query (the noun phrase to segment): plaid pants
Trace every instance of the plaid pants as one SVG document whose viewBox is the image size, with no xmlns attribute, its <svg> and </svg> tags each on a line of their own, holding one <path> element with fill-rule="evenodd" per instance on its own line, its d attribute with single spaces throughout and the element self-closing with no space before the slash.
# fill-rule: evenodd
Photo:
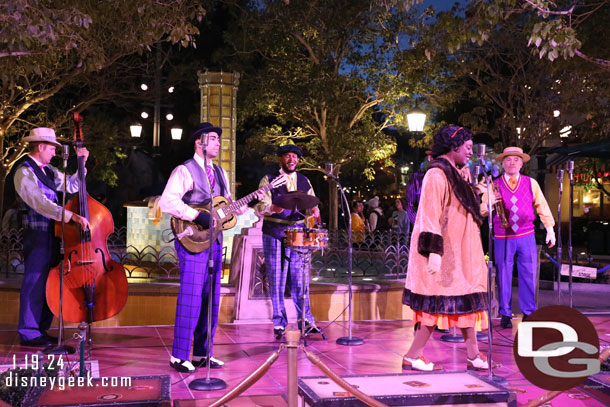
<svg viewBox="0 0 610 407">
<path fill-rule="evenodd" d="M 176 239 L 175 246 L 179 261 L 180 275 L 180 286 L 177 301 L 172 356 L 182 360 L 190 360 L 190 352 L 194 337 L 193 356 L 206 356 L 207 334 L 208 296 L 210 288 L 207 264 L 210 250 L 195 254 L 189 252 L 182 247 Z M 211 335 L 212 341 L 216 330 L 218 319 L 220 295 L 220 283 L 222 272 L 222 242 L 215 241 L 213 249 L 214 253 L 214 293 L 212 313 Z M 213 343 L 210 343 L 210 355 L 213 355 Z"/>
<path fill-rule="evenodd" d="M 270 288 L 273 312 L 273 321 L 274 327 L 287 327 L 288 321 L 284 301 L 284 295 L 287 277 L 290 272 L 290 291 L 297 315 L 297 319 L 301 319 L 302 312 L 304 303 L 304 314 L 305 320 L 314 323 L 314 318 L 311 312 L 309 296 L 309 272 L 308 267 L 303 267 L 302 261 L 300 255 L 295 251 L 285 247 L 284 272 L 282 272 L 281 253 L 281 241 L 266 234 L 263 234 L 263 245 L 265 261 L 265 269 Z"/>
</svg>

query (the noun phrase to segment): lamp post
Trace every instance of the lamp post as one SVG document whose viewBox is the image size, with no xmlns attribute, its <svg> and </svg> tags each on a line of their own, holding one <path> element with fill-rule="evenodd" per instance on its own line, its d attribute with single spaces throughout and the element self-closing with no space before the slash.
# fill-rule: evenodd
<svg viewBox="0 0 610 407">
<path fill-rule="evenodd" d="M 408 123 L 409 131 L 415 133 L 419 133 L 423 135 L 423 131 L 426 119 L 426 113 L 417 106 L 415 108 L 406 114 Z M 419 167 L 419 148 L 416 147 L 416 153 L 415 162 Z"/>
<path fill-rule="evenodd" d="M 423 131 L 426 119 L 426 113 L 420 109 L 416 106 L 414 109 L 407 113 L 407 120 L 410 133 L 411 132 L 421 133 Z"/>
<path fill-rule="evenodd" d="M 180 140 L 182 135 L 183 129 L 174 127 L 170 129 L 171 135 L 172 140 Z"/>
<path fill-rule="evenodd" d="M 130 133 L 133 138 L 137 138 L 141 137 L 142 129 L 142 125 L 140 124 L 132 124 L 134 125 L 130 125 Z"/>
<path fill-rule="evenodd" d="M 142 125 L 138 123 L 139 124 L 136 124 L 130 125 L 130 133 L 133 138 L 140 138 L 142 133 Z M 181 140 L 182 132 L 183 134 L 183 129 L 178 127 L 172 127 L 170 130 L 171 135 L 171 139 L 175 141 Z"/>
</svg>

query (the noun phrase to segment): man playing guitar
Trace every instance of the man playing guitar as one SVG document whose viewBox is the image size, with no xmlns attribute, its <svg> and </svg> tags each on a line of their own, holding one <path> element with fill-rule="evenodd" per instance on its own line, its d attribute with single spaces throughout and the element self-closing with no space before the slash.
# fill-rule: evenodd
<svg viewBox="0 0 610 407">
<path fill-rule="evenodd" d="M 177 302 L 173 344 L 170 366 L 180 372 L 193 372 L 196 366 L 206 365 L 207 333 L 207 307 L 210 284 L 214 284 L 214 291 L 211 330 L 211 337 L 213 338 L 218 320 L 222 263 L 222 233 L 220 232 L 213 245 L 214 260 L 214 271 L 213 282 L 208 281 L 208 260 L 210 248 L 197 253 L 188 250 L 176 238 L 175 247 L 179 259 L 180 275 L 180 286 Z M 227 176 L 224 170 L 211 162 L 219 153 L 222 129 L 205 122 L 199 124 L 190 139 L 194 145 L 195 153 L 193 157 L 175 168 L 168 181 L 159 203 L 162 211 L 182 220 L 196 223 L 204 229 L 208 228 L 211 221 L 209 212 L 198 210 L 190 206 L 199 206 L 207 204 L 216 196 L 224 196 L 230 203 L 231 197 Z M 213 356 L 213 347 L 210 343 L 210 367 L 219 368 L 225 364 Z M 209 164 L 206 169 L 204 162 L 204 148 Z M 193 344 L 193 362 L 189 361 L 192 342 Z M 248 210 L 246 205 L 236 213 L 241 214 Z M 255 194 L 261 199 L 265 196 L 257 191 Z"/>
</svg>

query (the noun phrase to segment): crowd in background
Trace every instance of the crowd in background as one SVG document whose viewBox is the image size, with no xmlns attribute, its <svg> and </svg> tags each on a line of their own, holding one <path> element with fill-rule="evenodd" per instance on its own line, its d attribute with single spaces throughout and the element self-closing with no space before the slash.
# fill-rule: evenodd
<svg viewBox="0 0 610 407">
<path fill-rule="evenodd" d="M 365 201 L 359 200 L 353 201 L 352 206 L 352 240 L 356 243 L 363 243 L 366 233 L 390 231 L 399 234 L 408 234 L 410 231 L 410 223 L 409 218 L 405 209 L 407 205 L 404 198 L 388 199 L 382 201 L 377 195 Z"/>
</svg>

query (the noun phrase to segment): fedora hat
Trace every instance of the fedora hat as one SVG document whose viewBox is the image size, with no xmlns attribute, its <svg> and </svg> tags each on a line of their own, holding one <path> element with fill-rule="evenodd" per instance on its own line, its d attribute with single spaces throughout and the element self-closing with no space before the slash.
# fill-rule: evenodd
<svg viewBox="0 0 610 407">
<path fill-rule="evenodd" d="M 517 156 L 521 157 L 524 163 L 529 161 L 531 157 L 527 154 L 523 152 L 522 148 L 511 146 L 510 147 L 506 147 L 503 151 L 504 152 L 500 154 L 496 157 L 498 161 L 502 161 L 505 158 L 509 156 Z"/>
<path fill-rule="evenodd" d="M 59 147 L 62 145 L 57 141 L 54 129 L 41 127 L 42 128 L 35 128 L 30 131 L 29 135 L 23 138 L 23 141 L 30 142 L 41 142 L 53 144 Z"/>
<path fill-rule="evenodd" d="M 218 137 L 222 137 L 222 128 L 214 125 L 208 122 L 199 123 L 193 132 L 190 137 L 190 140 L 193 144 L 202 134 L 213 133 L 211 132 L 217 133 Z"/>
</svg>

